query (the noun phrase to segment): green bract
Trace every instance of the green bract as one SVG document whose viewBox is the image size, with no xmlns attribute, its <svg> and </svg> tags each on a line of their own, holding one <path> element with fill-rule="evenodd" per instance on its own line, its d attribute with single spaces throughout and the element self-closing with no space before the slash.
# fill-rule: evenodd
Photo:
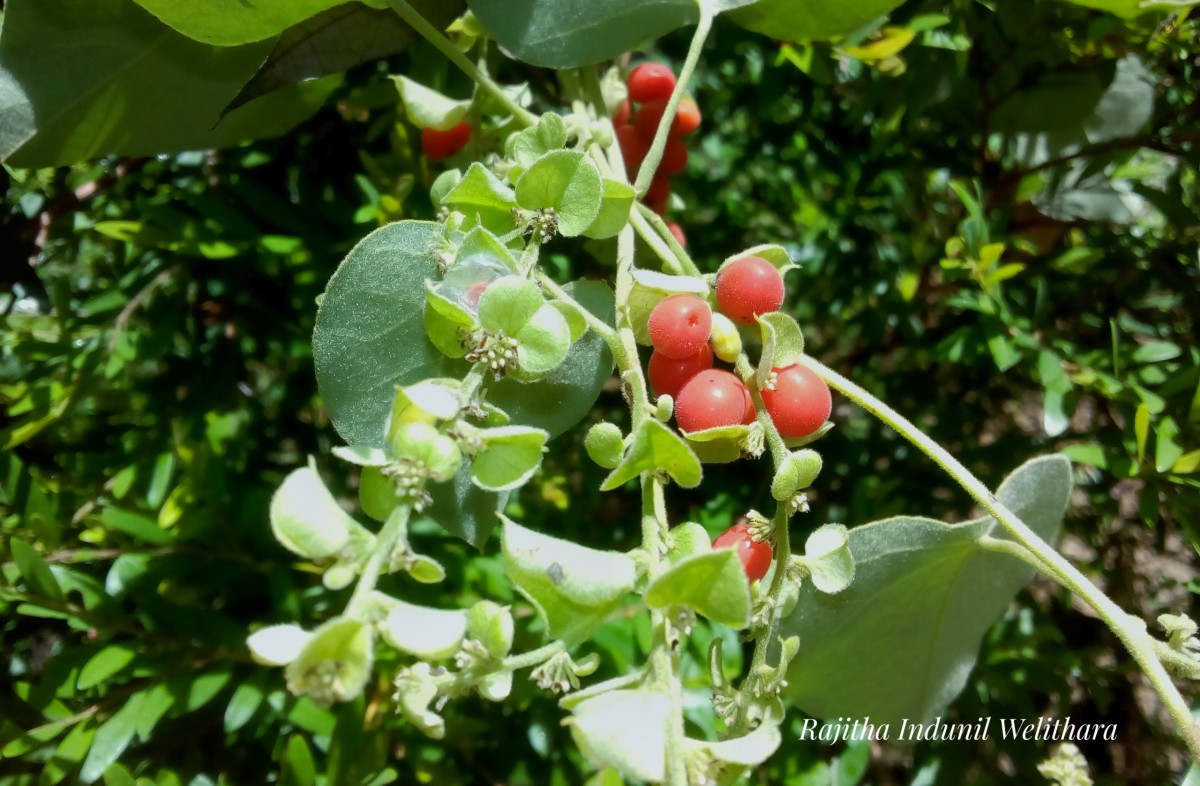
<svg viewBox="0 0 1200 786">
<path fill-rule="evenodd" d="M 645 601 L 650 607 L 661 608 L 677 605 L 686 606 L 714 621 L 736 629 L 748 626 L 750 611 L 750 594 L 749 583 L 735 549 L 698 551 L 679 560 L 652 581 L 645 592 Z"/>
<path fill-rule="evenodd" d="M 476 162 L 471 164 L 460 181 L 442 197 L 441 204 L 464 215 L 466 219 L 464 229 L 480 225 L 497 234 L 505 234 L 514 228 L 512 209 L 518 206 L 514 192 L 482 164 Z"/>
<path fill-rule="evenodd" d="M 419 128 L 423 129 L 427 128 L 445 131 L 453 128 L 465 119 L 471 105 L 471 100 L 453 100 L 404 76 L 392 76 L 410 121 Z"/>
<path fill-rule="evenodd" d="M 478 437 L 482 442 L 482 449 L 474 456 L 471 467 L 472 480 L 481 488 L 491 491 L 507 491 L 518 487 L 526 482 L 541 464 L 544 447 L 549 435 L 543 430 L 518 426 L 504 426 L 478 431 Z"/>
<path fill-rule="evenodd" d="M 636 575 L 634 562 L 624 554 L 590 549 L 529 530 L 501 516 L 503 523 L 503 553 L 505 570 L 517 589 L 534 605 L 545 623 L 549 635 L 571 643 L 581 641 L 613 611 L 619 606 L 624 597 L 634 586 Z"/>
<path fill-rule="evenodd" d="M 594 163 L 581 151 L 557 150 L 544 155 L 523 172 L 516 185 L 516 198 L 519 206 L 528 210 L 553 209 L 556 213 L 559 233 L 566 237 L 573 237 L 585 233 L 599 215 L 604 192 L 601 176 Z"/>
<path fill-rule="evenodd" d="M 288 688 L 293 694 L 309 696 L 319 704 L 327 705 L 332 703 L 349 701 L 360 695 L 370 675 L 373 661 L 373 638 L 371 630 L 365 623 L 355 619 L 339 617 L 327 622 L 316 630 L 295 658 L 287 666 L 285 672 Z"/>
<path fill-rule="evenodd" d="M 541 115 L 536 125 L 523 130 L 511 138 L 511 158 L 521 169 L 527 169 L 548 152 L 564 147 L 567 141 L 566 126 L 561 116 L 552 112 Z"/>
<path fill-rule="evenodd" d="M 398 600 L 390 599 L 390 608 L 382 627 L 383 637 L 390 645 L 424 660 L 438 660 L 451 657 L 461 645 L 467 630 L 467 613 L 461 610 L 443 610 L 414 605 Z"/>
<path fill-rule="evenodd" d="M 804 557 L 799 558 L 799 562 L 808 572 L 813 585 L 823 593 L 836 594 L 847 588 L 853 580 L 855 572 L 855 564 L 853 555 L 848 545 L 848 530 L 841 524 L 828 524 L 814 531 L 806 540 Z"/>
<path fill-rule="evenodd" d="M 613 490 L 644 472 L 659 470 L 664 471 L 682 487 L 693 488 L 699 484 L 702 474 L 700 462 L 685 442 L 669 428 L 657 420 L 644 419 L 634 434 L 630 444 L 622 459 L 601 485 L 601 491 Z"/>
<path fill-rule="evenodd" d="M 270 520 L 273 532 L 280 543 L 294 553 L 310 559 L 320 559 L 335 556 L 350 543 L 352 530 L 362 530 L 361 526 L 338 505 L 313 467 L 309 466 L 291 472 L 273 496 L 270 508 Z"/>
<path fill-rule="evenodd" d="M 611 179 L 605 178 L 603 182 L 602 200 L 600 210 L 595 219 L 583 234 L 590 238 L 599 239 L 614 237 L 628 222 L 630 213 L 636 198 L 636 190 L 627 183 Z"/>
<path fill-rule="evenodd" d="M 534 375 L 546 372 L 558 365 L 565 359 L 570 348 L 571 331 L 561 313 L 546 302 L 536 284 L 516 276 L 507 276 L 493 282 L 483 293 L 479 302 L 479 319 L 484 330 L 493 335 L 503 335 L 517 342 L 517 371 L 524 375 Z"/>
<path fill-rule="evenodd" d="M 780 464 L 772 481 L 771 492 L 774 499 L 781 502 L 787 501 L 798 492 L 812 485 L 823 467 L 823 460 L 815 450 L 804 449 L 788 454 Z"/>
<path fill-rule="evenodd" d="M 757 379 L 760 389 L 764 387 L 772 370 L 795 365 L 804 354 L 804 341 L 802 331 L 793 317 L 780 312 L 775 312 L 758 316 L 763 344 L 757 374 Z"/>
<path fill-rule="evenodd" d="M 468 635 L 483 644 L 491 657 L 499 659 L 508 655 L 512 648 L 514 633 L 514 621 L 509 609 L 491 601 L 483 600 L 473 605 L 467 614 Z"/>
</svg>

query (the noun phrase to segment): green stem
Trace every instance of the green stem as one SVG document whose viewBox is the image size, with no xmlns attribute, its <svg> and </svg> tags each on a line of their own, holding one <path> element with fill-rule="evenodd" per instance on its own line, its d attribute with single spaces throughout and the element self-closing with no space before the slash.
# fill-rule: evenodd
<svg viewBox="0 0 1200 786">
<path fill-rule="evenodd" d="M 678 79 L 658 127 L 654 140 L 638 174 L 635 188 L 639 194 L 645 194 L 661 161 L 668 137 L 680 103 L 686 91 L 687 85 L 698 63 L 706 39 L 711 29 L 713 18 L 712 14 L 705 9 L 705 4 L 701 4 L 700 19 L 692 39 L 687 56 L 679 74 Z"/>
<path fill-rule="evenodd" d="M 993 496 L 989 489 L 943 448 L 894 410 L 862 388 L 811 357 L 806 355 L 800 362 L 817 373 L 832 387 L 898 432 L 942 468 L 980 505 L 997 520 L 1033 558 L 1031 564 L 1083 599 L 1105 622 L 1130 653 L 1146 675 L 1177 725 L 1177 730 L 1194 757 L 1200 758 L 1200 729 L 1193 720 L 1189 706 L 1173 683 L 1156 652 L 1156 640 L 1148 634 L 1144 622 L 1128 614 L 1109 598 L 1073 565 Z M 1013 550 L 1014 557 L 1024 553 Z"/>
<path fill-rule="evenodd" d="M 735 365 L 736 369 L 749 390 L 755 405 L 756 417 L 759 423 L 763 428 L 768 447 L 776 470 L 790 452 L 778 429 L 768 413 L 759 388 L 756 381 L 757 370 L 751 365 L 747 356 L 744 352 L 740 353 Z"/>
<path fill-rule="evenodd" d="M 518 270 L 521 275 L 526 278 L 530 277 L 538 263 L 540 255 L 540 251 L 544 235 L 542 230 L 539 228 L 533 231 L 518 261 Z"/>
<path fill-rule="evenodd" d="M 488 76 L 482 72 L 438 30 L 404 0 L 386 0 L 391 9 L 478 85 L 489 93 L 501 104 L 525 127 L 537 123 L 537 116 L 517 104 Z"/>
<path fill-rule="evenodd" d="M 376 546 L 364 567 L 354 591 L 346 607 L 345 616 L 354 617 L 360 614 L 371 593 L 375 588 L 385 563 L 390 559 L 399 541 L 406 536 L 411 507 L 409 504 L 402 504 L 393 510 L 384 524 L 377 537 Z"/>
<path fill-rule="evenodd" d="M 667 273 L 675 275 L 682 275 L 686 273 L 680 261 L 661 237 L 654 230 L 637 209 L 631 212 L 630 218 L 632 225 L 637 232 L 650 247 L 663 263 L 664 268 Z"/>
<path fill-rule="evenodd" d="M 605 341 L 613 355 L 619 367 L 628 366 L 628 359 L 624 357 L 625 349 L 616 330 L 590 312 L 586 307 L 576 301 L 547 274 L 543 271 L 539 271 L 536 275 L 537 282 L 556 299 L 571 304 L 577 309 L 591 329 Z"/>
<path fill-rule="evenodd" d="M 661 216 L 643 203 L 638 202 L 635 207 L 639 215 L 648 222 L 658 233 L 681 264 L 685 274 L 700 277 L 702 273 L 686 250 L 678 241 Z"/>
<path fill-rule="evenodd" d="M 645 679 L 646 674 L 641 668 L 631 672 L 590 686 L 566 695 L 559 701 L 559 705 L 565 709 L 571 709 L 586 699 L 615 690 L 639 684 Z"/>
</svg>

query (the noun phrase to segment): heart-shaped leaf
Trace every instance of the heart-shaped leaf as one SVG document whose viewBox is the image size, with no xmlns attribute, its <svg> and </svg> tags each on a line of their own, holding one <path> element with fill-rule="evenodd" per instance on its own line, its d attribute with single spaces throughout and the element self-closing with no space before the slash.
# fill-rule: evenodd
<svg viewBox="0 0 1200 786">
<path fill-rule="evenodd" d="M 643 472 L 661 470 L 666 472 L 683 488 L 693 488 L 698 485 L 703 474 L 699 459 L 679 435 L 657 420 L 644 419 L 638 428 L 620 464 L 610 473 L 601 486 L 602 491 L 614 490 Z"/>
<path fill-rule="evenodd" d="M 798 708 L 815 717 L 870 717 L 874 723 L 924 722 L 938 713 L 961 691 L 972 668 L 981 638 L 1033 575 L 1033 568 L 1009 555 L 986 550 L 979 542 L 984 536 L 1004 537 L 1004 532 L 992 517 L 951 525 L 928 519 L 899 516 L 850 529 L 849 546 L 857 568 L 853 583 L 841 594 L 828 595 L 806 584 L 793 611 L 780 621 L 780 637 L 799 636 L 803 644 L 788 673 L 788 694 Z M 1035 459 L 1019 467 L 999 488 L 997 498 L 1047 541 L 1057 535 L 1072 486 L 1071 463 L 1059 455 Z"/>
<path fill-rule="evenodd" d="M 441 200 L 441 204 L 461 213 L 466 217 L 465 228 L 482 225 L 494 233 L 503 235 L 511 231 L 515 226 L 512 211 L 517 206 L 516 197 L 513 191 L 482 164 L 474 162 L 455 186 L 449 190 Z"/>
<path fill-rule="evenodd" d="M 723 548 L 699 553 L 679 560 L 652 581 L 645 592 L 645 602 L 654 609 L 678 605 L 687 606 L 706 618 L 735 629 L 747 627 L 750 614 L 750 589 L 742 564 L 735 550 Z"/>
<path fill-rule="evenodd" d="M 583 234 L 599 215 L 604 192 L 602 180 L 597 167 L 585 153 L 572 150 L 555 150 L 539 158 L 520 177 L 516 186 L 516 197 L 519 205 L 528 210 L 552 208 L 557 212 L 558 232 L 565 237 L 573 237 Z"/>
</svg>

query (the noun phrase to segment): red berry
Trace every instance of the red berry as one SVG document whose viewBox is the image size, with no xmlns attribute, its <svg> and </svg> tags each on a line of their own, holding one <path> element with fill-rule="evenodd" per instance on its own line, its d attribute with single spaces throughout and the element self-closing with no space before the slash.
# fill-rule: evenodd
<svg viewBox="0 0 1200 786">
<path fill-rule="evenodd" d="M 657 63 L 644 63 L 634 68 L 629 74 L 626 81 L 630 99 L 635 102 L 640 103 L 657 100 L 665 100 L 670 97 L 676 85 L 676 76 L 668 66 Z"/>
<path fill-rule="evenodd" d="M 667 176 L 679 174 L 686 170 L 688 161 L 688 149 L 681 139 L 674 137 L 669 137 L 662 156 L 658 172 Z"/>
<path fill-rule="evenodd" d="M 702 115 L 694 99 L 688 94 L 680 103 L 673 126 L 672 130 L 681 135 L 688 135 L 699 129 L 702 121 Z"/>
<path fill-rule="evenodd" d="M 676 398 L 675 415 L 679 427 L 686 432 L 691 432 L 741 424 L 744 417 L 746 388 L 742 380 L 728 371 L 709 369 L 699 373 L 686 383 Z"/>
<path fill-rule="evenodd" d="M 649 145 L 641 137 L 632 125 L 621 125 L 616 128 L 616 136 L 623 155 L 627 172 L 631 180 L 635 178 L 649 150 Z"/>
<path fill-rule="evenodd" d="M 743 519 L 716 538 L 713 543 L 713 548 L 735 548 L 748 579 L 752 582 L 762 579 L 766 574 L 772 562 L 772 546 L 764 541 L 756 541 L 751 537 L 749 525 Z"/>
<path fill-rule="evenodd" d="M 667 100 L 657 100 L 643 104 L 637 113 L 634 122 L 639 134 L 648 144 L 653 141 L 667 105 Z"/>
<path fill-rule="evenodd" d="M 671 191 L 670 184 L 667 178 L 660 173 L 656 173 L 643 198 L 643 202 L 655 212 L 661 215 L 665 212 Z"/>
<path fill-rule="evenodd" d="M 686 235 L 680 225 L 674 222 L 667 222 L 667 226 L 670 232 L 681 246 L 686 247 L 687 245 L 687 240 Z"/>
<path fill-rule="evenodd" d="M 632 117 L 632 105 L 627 99 L 619 104 L 613 118 L 614 127 L 618 127 L 630 124 Z"/>
<path fill-rule="evenodd" d="M 689 294 L 676 294 L 663 299 L 654 308 L 649 316 L 648 329 L 651 342 L 656 351 L 669 358 L 680 359 L 691 357 L 706 347 L 711 329 L 711 311 L 707 303 L 699 297 Z"/>
<path fill-rule="evenodd" d="M 652 353 L 648 366 L 648 374 L 651 387 L 657 396 L 669 395 L 673 397 L 678 397 L 680 390 L 695 376 L 700 372 L 712 368 L 713 360 L 711 349 L 707 345 L 694 355 L 680 359 L 670 358 L 659 352 Z"/>
<path fill-rule="evenodd" d="M 777 269 L 768 261 L 759 257 L 745 257 L 726 266 L 719 274 L 716 283 L 716 296 L 719 310 L 733 321 L 752 324 L 756 316 L 778 310 L 784 299 L 784 283 Z"/>
<path fill-rule="evenodd" d="M 432 161 L 442 161 L 463 149 L 469 141 L 471 132 L 469 125 L 464 121 L 448 130 L 444 131 L 430 128 L 422 129 L 422 145 L 425 156 Z"/>
<path fill-rule="evenodd" d="M 756 419 L 756 411 L 753 398 L 748 388 L 745 388 L 745 410 L 742 422 L 745 426 L 753 423 Z"/>
<path fill-rule="evenodd" d="M 832 405 L 831 393 L 828 386 L 815 372 L 804 366 L 793 365 L 783 368 L 773 369 L 776 376 L 774 390 L 763 389 L 761 393 L 766 410 L 782 436 L 791 438 L 808 436 L 818 430 L 830 417 Z"/>
</svg>

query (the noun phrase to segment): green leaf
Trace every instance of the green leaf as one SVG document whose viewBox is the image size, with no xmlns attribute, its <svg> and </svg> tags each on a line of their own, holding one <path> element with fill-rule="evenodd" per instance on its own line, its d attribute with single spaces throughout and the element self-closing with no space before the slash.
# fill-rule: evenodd
<svg viewBox="0 0 1200 786">
<path fill-rule="evenodd" d="M 667 555 L 668 561 L 675 562 L 690 556 L 709 552 L 712 548 L 711 539 L 704 527 L 696 522 L 685 522 L 669 530 L 669 542 L 670 546 Z"/>
<path fill-rule="evenodd" d="M 124 533 L 138 540 L 154 545 L 168 545 L 172 540 L 172 534 L 160 526 L 158 522 L 146 516 L 112 507 L 103 507 L 100 512 L 100 519 L 107 527 Z"/>
<path fill-rule="evenodd" d="M 773 755 L 780 745 L 783 738 L 777 726 L 771 723 L 764 722 L 751 732 L 741 737 L 715 742 L 710 742 L 686 739 L 685 746 L 688 750 L 703 750 L 719 761 L 747 767 L 754 767 L 760 765 Z"/>
<path fill-rule="evenodd" d="M 1143 0 L 1065 0 L 1076 5 L 1108 12 L 1127 19 L 1131 19 L 1150 12 L 1147 6 L 1153 6 L 1153 3 L 1147 3 Z M 1167 2 L 1159 4 L 1160 8 L 1169 7 Z"/>
<path fill-rule="evenodd" d="M 541 116 L 536 125 L 525 129 L 516 135 L 513 142 L 512 159 L 521 169 L 526 169 L 547 153 L 565 146 L 567 137 L 565 124 L 561 116 L 551 112 Z"/>
<path fill-rule="evenodd" d="M 326 706 L 336 701 L 343 702 L 352 700 L 361 694 L 370 676 L 373 659 L 373 638 L 371 628 L 360 620 L 343 617 L 335 617 L 319 627 L 294 660 L 287 665 L 285 671 L 288 688 L 294 695 L 307 695 L 317 703 Z"/>
<path fill-rule="evenodd" d="M 1139 345 L 1132 354 L 1133 361 L 1137 363 L 1153 364 L 1177 358 L 1182 354 L 1182 348 L 1172 342 L 1160 341 L 1151 341 Z"/>
<path fill-rule="evenodd" d="M 497 512 L 502 510 L 507 500 L 508 493 L 486 491 L 478 487 L 472 480 L 471 468 L 463 466 L 452 481 L 434 486 L 432 490 L 433 504 L 425 513 L 450 533 L 481 550 L 486 542 L 497 521 Z"/>
<path fill-rule="evenodd" d="M 983 537 L 1005 538 L 997 522 L 990 517 L 953 525 L 922 518 L 897 517 L 850 529 L 849 547 L 857 566 L 853 584 L 841 594 L 827 595 L 805 585 L 794 610 L 780 621 L 780 637 L 799 636 L 804 643 L 788 671 L 788 694 L 800 710 L 817 717 L 871 717 L 873 723 L 923 722 L 933 717 L 963 689 L 983 635 L 1035 573 L 1032 567 L 1009 555 L 986 550 L 980 542 Z M 1059 455 L 1030 460 L 1010 475 L 997 492 L 998 499 L 1048 542 L 1056 536 L 1070 495 L 1072 480 L 1070 462 Z"/>
<path fill-rule="evenodd" d="M 1170 471 L 1176 462 L 1185 452 L 1183 447 L 1177 441 L 1180 431 L 1178 426 L 1173 418 L 1165 417 L 1155 430 L 1155 464 L 1157 472 L 1164 473 Z"/>
<path fill-rule="evenodd" d="M 52 600 L 64 600 L 64 594 L 49 567 L 33 547 L 24 541 L 13 538 L 8 542 L 15 563 L 30 592 L 40 597 Z"/>
<path fill-rule="evenodd" d="M 757 376 L 761 387 L 767 380 L 772 369 L 783 368 L 796 364 L 804 355 L 804 339 L 800 327 L 792 316 L 779 312 L 775 312 L 758 316 L 763 343 L 763 348 L 760 358 Z"/>
<path fill-rule="evenodd" d="M 722 548 L 692 555 L 678 561 L 652 581 L 645 592 L 645 601 L 651 608 L 664 608 L 677 605 L 687 606 L 708 619 L 735 629 L 742 629 L 748 625 L 751 607 L 749 584 L 740 560 L 735 550 Z"/>
<path fill-rule="evenodd" d="M 897 8 L 902 0 L 861 0 L 852 3 L 841 0 L 811 0 L 799 4 L 791 0 L 761 0 L 756 3 L 730 14 L 731 19 L 746 28 L 778 40 L 793 42 L 821 41 L 839 38 L 850 33 Z"/>
<path fill-rule="evenodd" d="M 572 344 L 565 360 L 530 385 L 514 377 L 506 377 L 488 388 L 488 401 L 508 413 L 513 421 L 546 430 L 553 438 L 583 420 L 592 409 L 613 369 L 613 360 L 606 344 L 596 333 L 590 332 Z M 600 320 L 612 326 L 614 320 L 614 298 L 612 290 L 605 282 L 582 280 L 567 284 L 564 288 L 569 295 Z"/>
<path fill-rule="evenodd" d="M 516 198 L 520 207 L 529 210 L 551 208 L 556 211 L 558 219 L 558 233 L 566 237 L 574 237 L 583 234 L 599 216 L 605 188 L 597 167 L 585 153 L 571 150 L 556 150 L 541 157 L 521 175 L 516 185 Z"/>
<path fill-rule="evenodd" d="M 293 553 L 312 559 L 326 558 L 335 554 L 349 543 L 351 530 L 359 526 L 337 503 L 314 468 L 310 466 L 292 471 L 273 496 L 270 507 L 270 523 L 277 540 Z"/>
<path fill-rule="evenodd" d="M 563 315 L 544 300 L 537 285 L 530 281 L 516 276 L 507 276 L 495 281 L 484 290 L 479 302 L 479 319 L 484 329 L 493 334 L 501 333 L 517 341 L 517 370 L 523 375 L 542 374 L 564 361 L 570 348 L 570 329 Z"/>
<path fill-rule="evenodd" d="M 468 5 L 494 39 L 518 59 L 534 65 L 552 68 L 570 68 L 598 63 L 613 58 L 677 28 L 698 21 L 698 8 L 694 0 L 562 0 L 468 0 Z"/>
<path fill-rule="evenodd" d="M 419 606 L 388 598 L 387 605 L 391 607 L 382 627 L 384 639 L 395 648 L 424 660 L 438 660 L 449 658 L 459 649 L 467 631 L 467 613 L 462 609 L 446 610 Z"/>
<path fill-rule="evenodd" d="M 290 85 L 344 71 L 355 66 L 399 53 L 421 39 L 411 27 L 389 8 L 383 9 L 370 8 L 357 2 L 345 2 L 295 24 L 282 32 L 265 62 L 225 108 L 227 112 L 252 100 Z M 410 4 L 437 28 L 442 29 L 460 14 L 465 5 L 461 0 L 409 0 Z"/>
<path fill-rule="evenodd" d="M 401 75 L 392 77 L 411 123 L 422 130 L 428 128 L 444 131 L 452 129 L 465 119 L 472 103 L 472 99 L 454 100 L 407 77 Z"/>
<path fill-rule="evenodd" d="M 120 757 L 134 737 L 143 694 L 135 693 L 121 705 L 115 713 L 97 729 L 91 746 L 80 770 L 79 781 L 85 784 L 93 783 L 100 778 L 108 767 Z"/>
<path fill-rule="evenodd" d="M 603 193 L 600 211 L 596 218 L 584 233 L 588 238 L 603 239 L 616 236 L 628 222 L 631 210 L 636 197 L 636 190 L 627 183 L 606 178 L 603 181 Z"/>
<path fill-rule="evenodd" d="M 585 700 L 575 707 L 569 722 L 572 737 L 586 758 L 597 767 L 611 767 L 629 778 L 655 783 L 663 782 L 665 768 L 667 727 L 672 713 L 671 702 L 665 695 L 645 689 L 623 690 L 611 691 Z"/>
<path fill-rule="evenodd" d="M 701 463 L 693 451 L 681 437 L 661 422 L 647 418 L 639 426 L 620 464 L 610 473 L 601 486 L 601 491 L 612 491 L 643 472 L 663 470 L 683 488 L 693 488 L 699 485 L 702 475 Z"/>
<path fill-rule="evenodd" d="M 503 523 L 503 559 L 506 572 L 519 591 L 534 605 L 545 624 L 549 636 L 574 644 L 581 641 L 613 611 L 619 606 L 624 597 L 635 586 L 636 570 L 633 560 L 621 553 L 595 550 L 529 530 L 501 516 Z"/>
<path fill-rule="evenodd" d="M 526 482 L 541 464 L 548 433 L 542 430 L 519 426 L 506 426 L 479 431 L 479 436 L 483 443 L 483 448 L 472 460 L 471 471 L 473 482 L 486 491 L 506 491 L 517 488 Z"/>
<path fill-rule="evenodd" d="M 463 177 L 441 200 L 441 204 L 462 213 L 467 219 L 464 228 L 482 225 L 494 233 L 502 235 L 508 233 L 515 227 L 513 209 L 517 207 L 516 193 L 479 162 L 473 162 Z"/>
<path fill-rule="evenodd" d="M 316 786 L 317 780 L 315 763 L 311 752 L 302 735 L 293 734 L 288 741 L 284 758 L 281 779 L 286 786 Z"/>
<path fill-rule="evenodd" d="M 1150 421 L 1150 413 L 1147 404 L 1142 403 L 1138 405 L 1135 413 L 1134 426 L 1138 463 L 1142 462 L 1144 458 L 1146 441 L 1149 433 Z"/>
<path fill-rule="evenodd" d="M 108 154 L 144 155 L 226 147 L 245 140 L 282 134 L 315 112 L 338 82 L 337 77 L 290 87 L 232 112 L 219 123 L 224 107 L 261 64 L 271 46 L 269 42 L 224 49 L 199 43 L 172 31 L 128 0 L 92 0 L 83 4 L 66 0 L 14 0 L 7 4 L 0 44 L 0 158 L 17 167 L 44 167 L 68 164 Z"/>
<path fill-rule="evenodd" d="M 232 734 L 246 725 L 252 718 L 264 701 L 264 694 L 262 688 L 254 681 L 247 681 L 239 684 L 231 696 L 224 715 L 224 729 L 227 734 Z"/>
<path fill-rule="evenodd" d="M 231 46 L 272 38 L 291 26 L 343 2 L 345 0 L 256 0 L 252 4 L 238 0 L 207 0 L 202 3 L 194 3 L 187 0 L 135 0 L 142 6 L 172 28 L 192 39 L 220 46 Z M 365 0 L 371 5 L 382 7 L 380 0 Z"/>
<path fill-rule="evenodd" d="M 106 646 L 89 659 L 84 665 L 79 674 L 76 687 L 80 690 L 88 690 L 106 681 L 126 668 L 133 660 L 136 654 L 136 649 L 133 645 L 121 644 Z"/>
<path fill-rule="evenodd" d="M 284 666 L 296 659 L 313 637 L 313 633 L 304 630 L 297 625 L 289 624 L 280 624 L 261 628 L 248 637 L 247 644 L 253 657 L 257 662 L 269 665 Z"/>
<path fill-rule="evenodd" d="M 351 251 L 330 280 L 318 310 L 313 337 L 313 353 L 318 385 L 334 426 L 349 445 L 382 448 L 387 445 L 385 425 L 394 402 L 395 386 L 412 384 L 431 377 L 462 377 L 467 365 L 447 360 L 429 341 L 424 330 L 425 280 L 435 278 L 437 271 L 429 250 L 441 235 L 442 226 L 431 222 L 404 221 L 387 225 L 369 234 Z"/>
</svg>

